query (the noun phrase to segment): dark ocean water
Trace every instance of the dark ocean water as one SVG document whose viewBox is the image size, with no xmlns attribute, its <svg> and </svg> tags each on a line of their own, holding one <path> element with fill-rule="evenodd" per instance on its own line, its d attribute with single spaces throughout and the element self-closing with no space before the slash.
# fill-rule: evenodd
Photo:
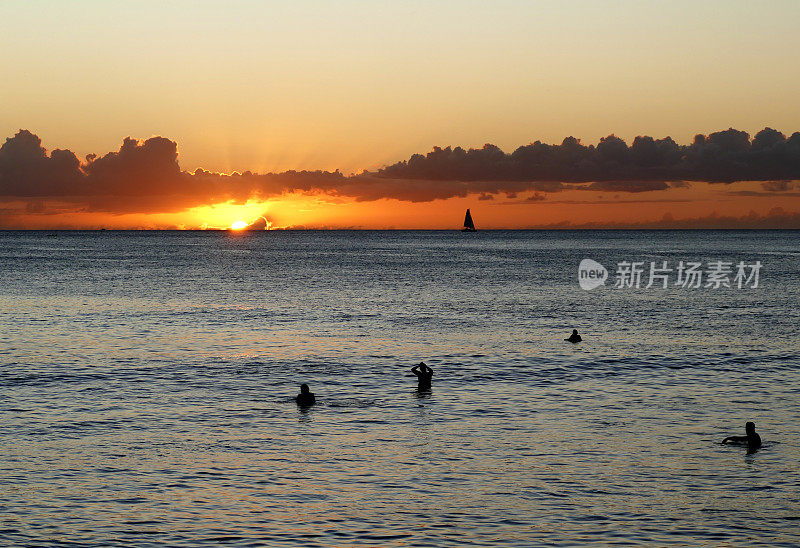
<svg viewBox="0 0 800 548">
<path fill-rule="evenodd" d="M 238 234 L 209 232 L 0 232 L 0 544 L 39 546 L 512 546 L 555 545 L 797 546 L 800 542 L 800 232 L 671 231 L 390 232 L 271 232 Z M 670 282 L 670 288 L 614 288 L 614 271 L 619 261 L 665 261 L 674 268 L 681 261 L 762 262 L 758 287 L 682 288 Z M 583 258 L 595 259 L 611 271 L 607 285 L 588 292 L 578 286 L 577 267 Z M 756 454 L 718 443 L 727 435 L 742 434 L 745 421 L 754 420 L 765 444 Z M 408 369 L 423 359 L 436 370 L 431 393 L 418 393 Z M 320 403 L 304 413 L 291 401 L 302 381 L 310 384 Z M 578 327 L 585 341 L 573 346 L 562 339 Z"/>
</svg>

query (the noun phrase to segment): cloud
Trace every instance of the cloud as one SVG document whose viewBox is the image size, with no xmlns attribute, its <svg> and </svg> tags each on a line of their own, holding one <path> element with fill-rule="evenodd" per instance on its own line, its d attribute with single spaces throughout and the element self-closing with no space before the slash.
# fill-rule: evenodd
<svg viewBox="0 0 800 548">
<path fill-rule="evenodd" d="M 534 198 L 567 190 L 586 190 L 604 193 L 643 193 L 687 186 L 691 180 L 724 183 L 742 180 L 763 182 L 764 192 L 785 192 L 797 188 L 792 181 L 800 179 L 800 132 L 787 139 L 783 134 L 767 127 L 751 139 L 747 133 L 732 129 L 695 137 L 691 145 L 679 145 L 670 138 L 637 137 L 630 146 L 612 134 L 595 145 L 585 145 L 571 136 L 556 146 L 537 141 L 508 153 L 489 143 L 478 149 L 436 147 L 426 155 L 416 154 L 409 159 L 376 171 L 347 176 L 337 171 L 288 171 L 280 173 L 216 173 L 200 169 L 190 173 L 180 169 L 177 143 L 161 136 L 142 140 L 126 138 L 118 150 L 101 156 L 91 154 L 81 161 L 71 150 L 46 151 L 39 137 L 23 129 L 0 146 L 0 203 L 26 202 L 29 214 L 46 214 L 67 209 L 77 212 L 136 213 L 164 213 L 223 202 L 240 203 L 292 193 L 324 195 L 334 199 L 369 201 L 390 199 L 416 203 L 478 194 L 483 201 L 504 193 L 511 200 L 519 193 L 534 192 Z"/>
<path fill-rule="evenodd" d="M 143 213 L 179 211 L 195 206 L 226 202 L 243 203 L 254 197 L 267 197 L 289 192 L 332 192 L 347 182 L 340 172 L 322 172 L 292 171 L 276 174 L 235 173 L 228 175 L 199 170 L 191 173 L 180 170 L 177 143 L 162 137 L 155 137 L 142 141 L 126 138 L 118 151 L 99 156 L 91 154 L 82 163 L 71 151 L 55 150 L 48 155 L 37 136 L 25 130 L 21 130 L 0 148 L 0 198 L 5 201 L 23 199 L 46 199 L 51 201 L 75 204 L 73 209 L 89 212 Z"/>
<path fill-rule="evenodd" d="M 630 146 L 614 135 L 603 138 L 597 145 L 585 145 L 573 137 L 568 137 L 559 145 L 546 144 L 539 141 L 520 147 L 508 154 L 489 144 L 480 149 L 446 148 L 436 147 L 426 155 L 414 154 L 410 159 L 382 168 L 378 173 L 380 177 L 451 181 L 522 181 L 553 184 L 552 188 L 539 190 L 551 192 L 576 186 L 564 186 L 564 183 L 593 183 L 585 188 L 601 190 L 611 187 L 614 191 L 635 192 L 665 189 L 669 186 L 682 185 L 689 181 L 728 183 L 739 181 L 800 180 L 800 131 L 788 138 L 772 128 L 765 128 L 751 140 L 748 133 L 732 129 L 706 135 L 698 134 L 691 145 L 679 145 L 669 137 L 657 139 L 647 136 L 636 137 Z"/>
<path fill-rule="evenodd" d="M 258 218 L 248 225 L 244 230 L 266 230 L 270 223 L 268 222 L 266 218 L 262 216 Z"/>
<path fill-rule="evenodd" d="M 759 197 L 774 197 L 777 195 L 773 192 L 765 191 L 738 190 L 740 191 L 729 191 L 724 194 L 732 196 Z M 779 197 L 784 198 L 790 197 L 794 198 L 796 197 L 800 197 L 800 192 L 783 192 L 778 195 Z"/>
<path fill-rule="evenodd" d="M 757 197 L 773 197 L 777 196 L 782 198 L 793 197 L 800 197 L 800 183 L 791 181 L 781 180 L 777 181 L 768 181 L 761 184 L 762 190 L 746 190 L 730 191 L 726 192 L 727 195 Z"/>
<path fill-rule="evenodd" d="M 633 199 L 615 199 L 612 204 L 655 204 L 678 203 L 692 203 L 691 199 L 661 199 L 655 200 Z M 587 199 L 550 199 L 546 201 L 545 205 L 560 204 L 574 204 L 589 205 L 606 206 L 611 202 L 599 200 Z M 532 203 L 541 202 L 546 199 L 545 195 L 539 194 L 535 194 L 532 196 L 523 200 L 501 202 L 495 205 L 528 205 Z"/>
<path fill-rule="evenodd" d="M 26 130 L 20 130 L 13 138 L 9 138 L 0 149 L 0 194 L 5 196 L 28 197 L 61 196 L 68 189 L 74 190 L 83 180 L 85 176 L 80 167 L 80 162 L 73 152 L 55 149 L 48 155 L 41 143 L 39 137 Z"/>
<path fill-rule="evenodd" d="M 607 221 L 599 222 L 574 223 L 567 221 L 552 224 L 532 226 L 528 228 L 547 229 L 800 229 L 800 212 L 790 212 L 776 206 L 763 216 L 753 211 L 743 216 L 720 215 L 715 213 L 702 217 L 676 219 L 672 214 L 666 212 L 660 220 L 653 221 L 633 222 L 620 221 L 616 223 Z"/>
<path fill-rule="evenodd" d="M 670 181 L 668 183 L 671 188 L 689 188 L 692 186 L 690 182 L 686 181 Z"/>
<path fill-rule="evenodd" d="M 800 184 L 794 182 L 788 181 L 782 180 L 784 181 L 770 181 L 762 183 L 762 187 L 765 191 L 772 192 L 784 192 L 800 188 Z"/>
<path fill-rule="evenodd" d="M 665 190 L 672 187 L 666 182 L 662 181 L 598 181 L 584 186 L 576 187 L 581 190 L 588 190 L 608 192 L 629 192 L 633 193 L 654 191 L 659 190 Z"/>
<path fill-rule="evenodd" d="M 532 195 L 528 197 L 524 200 L 525 203 L 536 202 L 542 201 L 546 199 L 545 195 L 537 192 Z"/>
</svg>

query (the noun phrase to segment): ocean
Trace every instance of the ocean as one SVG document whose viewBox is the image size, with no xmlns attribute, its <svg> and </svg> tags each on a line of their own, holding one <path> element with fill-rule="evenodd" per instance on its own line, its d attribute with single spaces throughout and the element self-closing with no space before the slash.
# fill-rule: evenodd
<svg viewBox="0 0 800 548">
<path fill-rule="evenodd" d="M 466 235 L 455 231 L 69 232 L 0 232 L 0 544 L 4 546 L 575 546 L 579 545 L 796 546 L 800 543 L 800 231 L 482 231 Z M 589 291 L 580 288 L 578 265 L 589 258 L 608 270 L 606 283 Z M 754 421 L 764 443 L 758 452 L 720 443 L 725 436 L 744 434 L 744 422 Z M 432 390 L 419 392 L 409 369 L 422 360 L 434 369 Z M 319 403 L 300 410 L 293 400 L 301 383 L 308 383 Z M 700 264 L 700 287 L 687 284 L 681 265 Z M 584 339 L 576 345 L 563 341 L 575 328 Z M 625 274 L 634 263 L 642 269 L 640 281 Z M 648 287 L 652 267 L 664 275 Z"/>
</svg>

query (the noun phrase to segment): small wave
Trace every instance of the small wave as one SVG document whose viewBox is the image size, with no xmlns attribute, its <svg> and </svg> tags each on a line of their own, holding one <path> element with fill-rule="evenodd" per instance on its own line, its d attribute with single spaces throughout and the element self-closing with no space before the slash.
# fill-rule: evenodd
<svg viewBox="0 0 800 548">
<path fill-rule="evenodd" d="M 344 408 L 363 408 L 370 407 L 376 404 L 376 400 L 363 400 L 353 398 L 355 399 L 348 399 L 334 400 L 326 402 L 327 407 Z"/>
</svg>

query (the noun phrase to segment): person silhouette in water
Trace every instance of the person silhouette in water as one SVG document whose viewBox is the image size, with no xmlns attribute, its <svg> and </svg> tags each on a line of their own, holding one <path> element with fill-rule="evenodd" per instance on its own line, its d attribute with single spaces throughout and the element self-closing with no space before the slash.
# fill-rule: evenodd
<svg viewBox="0 0 800 548">
<path fill-rule="evenodd" d="M 300 394 L 297 395 L 295 399 L 297 404 L 302 407 L 306 407 L 311 406 L 315 404 L 315 397 L 314 393 L 310 392 L 309 388 L 307 384 L 302 384 Z"/>
<path fill-rule="evenodd" d="M 417 376 L 418 382 L 418 390 L 429 390 L 431 387 L 431 382 L 433 374 L 433 370 L 423 362 L 420 362 L 419 364 L 411 368 L 412 373 Z"/>
<path fill-rule="evenodd" d="M 573 343 L 577 343 L 582 341 L 581 337 L 578 333 L 576 329 L 575 328 L 569 338 L 563 340 Z"/>
<path fill-rule="evenodd" d="M 721 442 L 724 444 L 730 443 L 734 444 L 747 445 L 748 453 L 752 453 L 760 448 L 762 443 L 759 434 L 756 433 L 755 428 L 755 424 L 752 422 L 747 422 L 745 426 L 746 432 L 746 436 L 733 436 L 727 437 Z"/>
</svg>

